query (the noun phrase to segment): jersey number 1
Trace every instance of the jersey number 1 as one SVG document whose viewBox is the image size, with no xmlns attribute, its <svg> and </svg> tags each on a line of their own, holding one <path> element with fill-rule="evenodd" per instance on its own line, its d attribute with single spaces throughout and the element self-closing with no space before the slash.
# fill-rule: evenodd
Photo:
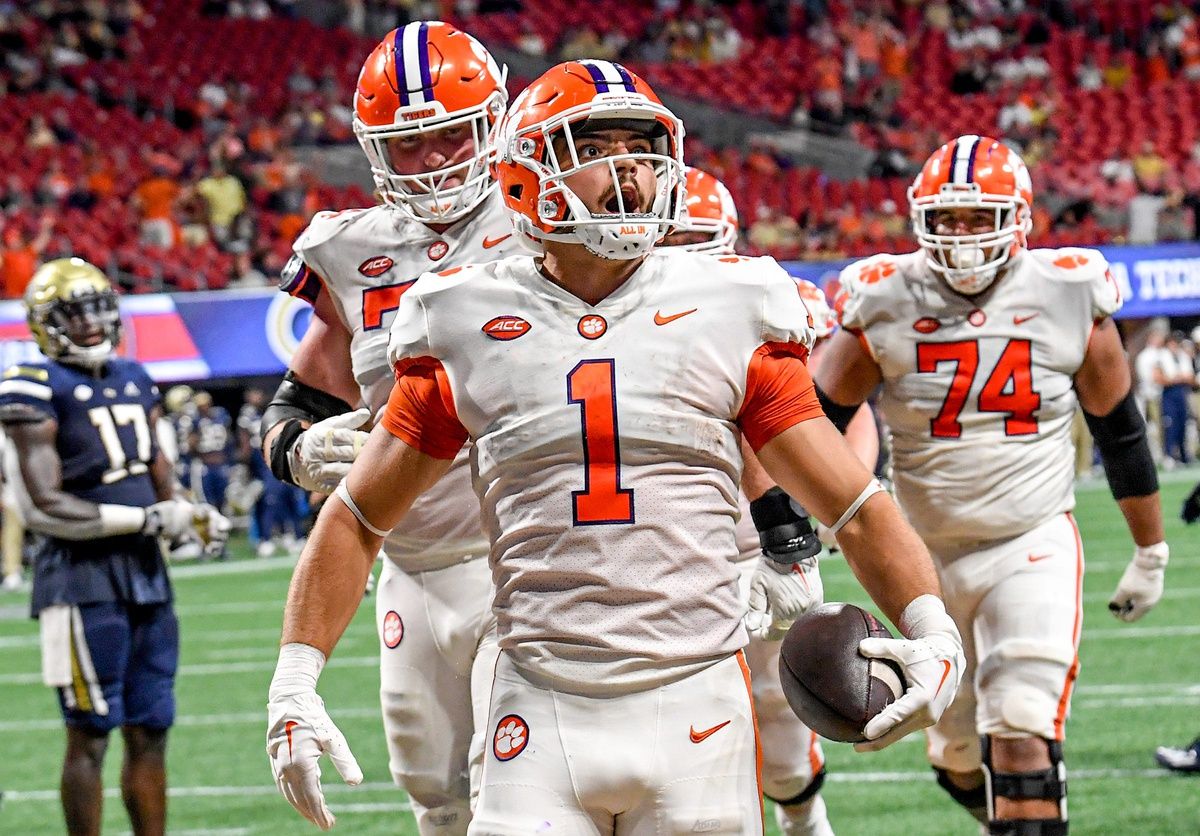
<svg viewBox="0 0 1200 836">
<path fill-rule="evenodd" d="M 1011 436 L 1036 434 L 1038 427 L 1036 412 L 1040 407 L 1040 396 L 1032 387 L 1031 344 L 1029 340 L 1009 340 L 979 393 L 976 406 L 980 412 L 1008 413 L 1005 419 L 1005 434 Z M 917 344 L 917 370 L 921 373 L 934 373 L 940 363 L 949 362 L 956 364 L 954 376 L 940 411 L 930 422 L 931 436 L 938 438 L 959 438 L 963 434 L 959 418 L 971 390 L 979 364 L 979 346 L 976 340 L 954 342 Z"/>
<path fill-rule="evenodd" d="M 574 525 L 627 524 L 634 522 L 633 489 L 623 489 L 620 485 L 620 463 L 615 390 L 615 363 L 612 359 L 583 360 L 567 376 L 568 403 L 579 404 L 581 411 L 584 460 L 584 490 L 572 492 Z"/>
</svg>

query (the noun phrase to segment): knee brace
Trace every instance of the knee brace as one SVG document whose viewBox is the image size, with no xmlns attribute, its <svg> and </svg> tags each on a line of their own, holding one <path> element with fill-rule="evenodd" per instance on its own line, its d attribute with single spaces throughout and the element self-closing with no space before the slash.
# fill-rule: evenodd
<svg viewBox="0 0 1200 836">
<path fill-rule="evenodd" d="M 1068 832 L 1066 799 L 1067 795 L 1066 769 L 1062 757 L 1062 744 L 1057 741 L 1045 739 L 1051 764 L 1048 769 L 1013 773 L 998 772 L 993 769 L 991 757 L 991 739 L 985 734 L 981 740 L 985 781 L 989 831 L 992 836 L 1065 836 Z M 1059 817 L 1054 819 L 997 820 L 995 810 L 996 797 L 1018 800 L 1029 799 L 1054 801 L 1059 806 Z"/>
<path fill-rule="evenodd" d="M 826 771 L 823 766 L 814 776 L 812 780 L 801 792 L 790 798 L 786 799 L 775 798 L 771 796 L 766 796 L 778 805 L 785 806 L 799 805 L 805 803 L 818 793 L 822 787 L 826 776 Z"/>
<path fill-rule="evenodd" d="M 988 819 L 988 810 L 986 780 L 977 787 L 970 789 L 963 789 L 954 784 L 947 771 L 934 766 L 938 785 L 946 791 L 954 801 L 964 808 L 980 823 L 986 823 Z"/>
</svg>

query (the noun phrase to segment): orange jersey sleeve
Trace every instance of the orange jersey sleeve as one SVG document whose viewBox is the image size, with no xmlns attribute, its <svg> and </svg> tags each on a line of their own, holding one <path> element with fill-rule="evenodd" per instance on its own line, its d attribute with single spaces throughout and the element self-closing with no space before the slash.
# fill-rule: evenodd
<svg viewBox="0 0 1200 836">
<path fill-rule="evenodd" d="M 468 439 L 468 432 L 459 420 L 454 407 L 452 393 L 442 364 L 431 356 L 404 360 L 396 364 L 395 371 L 396 383 L 389 397 L 381 422 L 389 432 L 409 445 L 434 458 L 453 459 Z"/>
<path fill-rule="evenodd" d="M 778 434 L 796 424 L 824 414 L 816 395 L 815 386 L 805 363 L 807 352 L 803 346 L 793 343 L 766 343 L 758 348 L 751 359 L 747 373 L 746 395 L 737 421 L 750 445 L 756 452 Z"/>
</svg>

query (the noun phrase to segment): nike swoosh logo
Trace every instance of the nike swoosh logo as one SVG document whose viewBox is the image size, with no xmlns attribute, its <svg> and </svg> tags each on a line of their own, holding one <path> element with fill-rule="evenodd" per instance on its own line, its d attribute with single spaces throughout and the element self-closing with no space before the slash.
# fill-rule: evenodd
<svg viewBox="0 0 1200 836">
<path fill-rule="evenodd" d="M 689 735 L 691 742 L 698 744 L 729 724 L 731 720 L 727 720 L 719 724 L 701 732 L 697 732 L 692 725 L 689 728 Z"/>
<path fill-rule="evenodd" d="M 498 245 L 512 236 L 511 232 L 510 234 L 493 239 L 486 236 L 483 240 L 482 245 L 484 249 L 489 249 Z"/>
<path fill-rule="evenodd" d="M 1035 555 L 1031 553 L 1028 556 L 1028 562 L 1032 563 L 1040 561 L 1049 558 L 1053 556 L 1053 554 L 1049 554 Z"/>
<path fill-rule="evenodd" d="M 947 660 L 942 660 L 942 664 L 944 665 L 944 671 L 934 695 L 936 697 L 943 686 L 951 670 L 951 662 Z"/>
<path fill-rule="evenodd" d="M 287 721 L 285 724 L 285 734 L 288 742 L 289 750 L 289 758 L 291 758 L 293 753 L 292 740 L 292 730 L 300 724 L 296 721 Z"/>
<path fill-rule="evenodd" d="M 1040 312 L 1036 312 L 1027 316 L 1023 316 L 1013 315 L 1013 321 L 1014 325 L 1020 325 L 1038 316 Z"/>
<path fill-rule="evenodd" d="M 668 316 L 663 316 L 660 312 L 656 312 L 654 318 L 655 325 L 662 326 L 681 318 L 696 312 L 699 309 L 692 309 Z"/>
</svg>

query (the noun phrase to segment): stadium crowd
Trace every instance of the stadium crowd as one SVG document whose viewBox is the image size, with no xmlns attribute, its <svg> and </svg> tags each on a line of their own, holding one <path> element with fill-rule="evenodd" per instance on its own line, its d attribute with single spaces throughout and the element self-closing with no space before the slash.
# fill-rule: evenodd
<svg viewBox="0 0 1200 836">
<path fill-rule="evenodd" d="M 602 27 L 562 2 L 347 2 L 323 5 L 323 22 L 342 26 L 323 38 L 327 52 L 287 65 L 287 78 L 267 96 L 255 60 L 239 63 L 235 49 L 247 44 L 273 55 L 319 32 L 294 2 L 191 2 L 43 0 L 32 4 L 0 4 L 0 87 L 13 107 L 0 120 L 0 151 L 18 163 L 0 181 L 3 293 L 18 296 L 37 259 L 75 251 L 98 262 L 129 292 L 248 286 L 274 282 L 295 236 L 320 207 L 371 204 L 364 190 L 325 185 L 301 159 L 305 147 L 353 142 L 349 103 L 356 62 L 320 59 L 337 51 L 357 56 L 382 32 L 420 16 L 455 18 L 490 42 L 553 60 L 584 54 L 624 60 L 658 86 L 686 95 L 716 89 L 731 107 L 858 142 L 875 153 L 867 177 L 845 183 L 796 164 L 764 143 L 717 149 L 691 137 L 688 161 L 724 179 L 740 207 L 744 250 L 784 258 L 827 259 L 909 248 L 904 190 L 927 150 L 951 133 L 986 125 L 1027 159 L 1039 195 L 1034 234 L 1049 245 L 1191 240 L 1200 228 L 1200 140 L 1192 107 L 1167 108 L 1169 100 L 1194 100 L 1200 68 L 1200 30 L 1194 2 L 1037 4 L 995 0 L 766 3 L 660 0 Z M 169 50 L 163 40 L 183 15 L 195 41 L 219 47 L 205 56 Z M 774 79 L 768 98 L 744 95 L 750 77 Z M 1110 106 L 1124 108 L 1129 125 L 1108 126 L 1103 119 Z"/>
</svg>

